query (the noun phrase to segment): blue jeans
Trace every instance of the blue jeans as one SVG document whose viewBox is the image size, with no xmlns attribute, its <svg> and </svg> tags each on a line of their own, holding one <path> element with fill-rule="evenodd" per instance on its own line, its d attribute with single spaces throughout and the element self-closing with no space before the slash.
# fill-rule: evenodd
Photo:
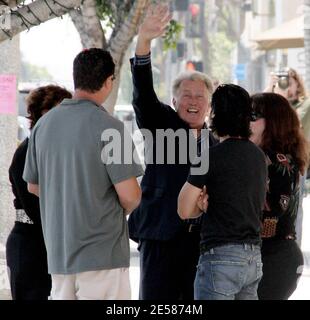
<svg viewBox="0 0 310 320">
<path fill-rule="evenodd" d="M 228 244 L 222 246 L 216 247 L 205 252 L 199 258 L 194 286 L 194 296 L 195 300 L 258 300 L 257 289 L 262 276 L 262 263 L 260 246 L 245 244 Z"/>
</svg>

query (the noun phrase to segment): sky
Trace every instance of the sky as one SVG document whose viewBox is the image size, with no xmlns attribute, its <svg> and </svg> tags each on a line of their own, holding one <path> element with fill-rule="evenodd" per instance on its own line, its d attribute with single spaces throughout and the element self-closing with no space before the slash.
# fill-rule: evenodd
<svg viewBox="0 0 310 320">
<path fill-rule="evenodd" d="M 63 19 L 59 18 L 56 18 L 41 24 L 40 26 L 31 28 L 30 31 L 22 32 L 20 38 L 20 48 L 23 59 L 32 64 L 45 67 L 57 83 L 68 87 L 68 89 L 72 88 L 72 64 L 75 56 L 80 52 L 82 48 L 79 35 L 74 26 L 69 16 L 64 16 Z"/>
</svg>

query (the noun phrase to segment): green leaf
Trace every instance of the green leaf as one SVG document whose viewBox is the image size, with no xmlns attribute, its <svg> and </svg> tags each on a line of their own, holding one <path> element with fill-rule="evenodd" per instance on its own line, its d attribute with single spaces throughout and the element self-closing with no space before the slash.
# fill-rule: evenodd
<svg viewBox="0 0 310 320">
<path fill-rule="evenodd" d="M 180 37 L 181 32 L 184 28 L 184 26 L 179 23 L 175 20 L 171 20 L 169 26 L 168 24 L 167 30 L 164 36 L 164 40 L 163 47 L 164 51 L 166 51 L 170 49 L 176 49 L 177 43 Z"/>
</svg>

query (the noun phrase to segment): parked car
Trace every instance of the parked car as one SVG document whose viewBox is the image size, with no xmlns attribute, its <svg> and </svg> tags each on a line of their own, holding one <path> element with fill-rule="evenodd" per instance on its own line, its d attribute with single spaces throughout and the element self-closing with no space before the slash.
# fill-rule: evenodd
<svg viewBox="0 0 310 320">
<path fill-rule="evenodd" d="M 23 116 L 18 116 L 18 141 L 21 142 L 26 138 L 30 136 L 30 120 Z"/>
<path fill-rule="evenodd" d="M 30 121 L 26 118 L 27 116 L 27 111 L 26 100 L 25 100 L 30 91 L 36 88 L 38 85 L 31 83 L 19 83 L 18 90 L 18 141 L 21 142 L 27 137 L 29 137 L 30 133 Z"/>
<path fill-rule="evenodd" d="M 123 122 L 131 122 L 132 127 L 130 128 L 127 129 L 130 130 L 133 132 L 138 129 L 136 122 L 135 114 L 133 109 L 132 105 L 116 105 L 114 109 L 114 116 L 118 119 Z"/>
</svg>

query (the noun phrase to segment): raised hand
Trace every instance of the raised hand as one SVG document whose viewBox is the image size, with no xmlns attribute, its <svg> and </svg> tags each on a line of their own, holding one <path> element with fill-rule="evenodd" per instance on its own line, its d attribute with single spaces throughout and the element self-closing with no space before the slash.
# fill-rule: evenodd
<svg viewBox="0 0 310 320">
<path fill-rule="evenodd" d="M 144 55 L 149 53 L 152 40 L 161 36 L 165 33 L 167 25 L 168 25 L 172 17 L 172 15 L 169 10 L 169 6 L 166 4 L 158 4 L 156 5 L 150 5 L 147 11 L 143 21 L 139 28 L 138 36 L 138 40 L 136 50 L 136 55 Z"/>
</svg>

